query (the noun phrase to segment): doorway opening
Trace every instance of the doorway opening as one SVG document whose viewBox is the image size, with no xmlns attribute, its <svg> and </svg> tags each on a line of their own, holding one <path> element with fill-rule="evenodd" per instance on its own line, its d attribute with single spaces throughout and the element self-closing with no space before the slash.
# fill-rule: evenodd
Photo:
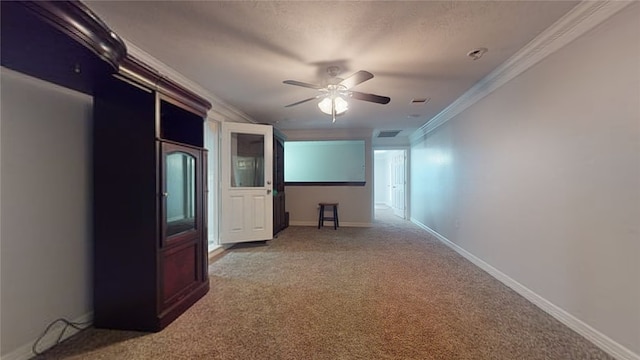
<svg viewBox="0 0 640 360">
<path fill-rule="evenodd" d="M 219 148 L 218 140 L 220 124 L 214 120 L 208 119 L 205 123 L 205 147 L 208 151 L 207 162 L 207 208 L 208 252 L 210 253 L 220 248 L 218 229 L 218 203 L 219 199 L 218 190 L 218 180 L 219 168 L 218 164 Z"/>
<path fill-rule="evenodd" d="M 389 216 L 394 216 L 403 219 L 407 219 L 407 149 L 394 149 L 392 150 L 374 150 L 374 193 L 375 215 L 376 219 Z"/>
</svg>

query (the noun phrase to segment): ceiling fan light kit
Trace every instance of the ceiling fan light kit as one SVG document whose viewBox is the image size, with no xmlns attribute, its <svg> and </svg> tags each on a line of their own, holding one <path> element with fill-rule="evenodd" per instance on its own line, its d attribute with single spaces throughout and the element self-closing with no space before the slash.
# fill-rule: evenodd
<svg viewBox="0 0 640 360">
<path fill-rule="evenodd" d="M 318 105 L 319 109 L 325 114 L 332 115 L 332 110 L 335 109 L 335 115 L 340 115 L 348 110 L 348 102 L 343 98 L 339 96 L 331 98 L 327 96 L 319 102 Z"/>
<path fill-rule="evenodd" d="M 306 83 L 294 80 L 286 80 L 282 82 L 286 84 L 298 86 L 319 90 L 322 94 L 284 106 L 290 107 L 317 99 L 321 99 L 318 104 L 319 109 L 324 113 L 332 116 L 332 121 L 335 122 L 336 116 L 344 113 L 348 110 L 349 104 L 346 99 L 349 98 L 381 104 L 386 104 L 390 102 L 390 98 L 378 95 L 352 91 L 351 88 L 374 77 L 371 73 L 362 70 L 357 72 L 345 79 L 337 78 L 339 69 L 336 67 L 329 67 L 328 72 L 331 78 L 327 81 L 328 85 L 324 86 Z"/>
</svg>

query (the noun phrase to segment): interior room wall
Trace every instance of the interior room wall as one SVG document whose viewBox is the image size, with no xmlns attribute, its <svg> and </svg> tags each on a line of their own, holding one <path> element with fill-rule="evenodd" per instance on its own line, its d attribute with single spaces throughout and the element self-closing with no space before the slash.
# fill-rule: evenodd
<svg viewBox="0 0 640 360">
<path fill-rule="evenodd" d="M 285 208 L 290 214 L 290 225 L 311 226 L 317 225 L 318 219 L 318 202 L 339 202 L 340 226 L 371 226 L 373 217 L 373 154 L 371 142 L 372 130 L 337 130 L 333 131 L 323 130 L 307 130 L 303 131 L 283 130 L 288 140 L 365 140 L 365 157 L 366 177 L 365 186 L 285 186 L 286 201 Z"/>
<path fill-rule="evenodd" d="M 639 28 L 640 4 L 635 3 L 553 54 L 413 144 L 411 150 L 412 220 L 426 226 L 579 320 L 598 333 L 636 354 L 640 354 L 640 155 L 640 35 Z"/>
<path fill-rule="evenodd" d="M 91 131 L 92 101 L 91 97 L 2 68 L 1 73 L 1 190 L 2 194 L 1 213 L 1 258 L 0 262 L 1 284 L 1 327 L 0 346 L 3 359 L 30 355 L 32 341 L 38 337 L 49 323 L 58 318 L 81 320 L 89 319 L 92 307 L 91 222 Z"/>
</svg>

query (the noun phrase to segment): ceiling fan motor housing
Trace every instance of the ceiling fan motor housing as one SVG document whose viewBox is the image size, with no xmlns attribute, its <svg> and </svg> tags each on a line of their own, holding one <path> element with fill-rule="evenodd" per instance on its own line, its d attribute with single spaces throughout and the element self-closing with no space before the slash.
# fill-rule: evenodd
<svg viewBox="0 0 640 360">
<path fill-rule="evenodd" d="M 337 66 L 329 66 L 327 69 L 327 71 L 328 75 L 332 78 L 337 77 L 340 73 L 341 72 L 339 67 Z"/>
</svg>

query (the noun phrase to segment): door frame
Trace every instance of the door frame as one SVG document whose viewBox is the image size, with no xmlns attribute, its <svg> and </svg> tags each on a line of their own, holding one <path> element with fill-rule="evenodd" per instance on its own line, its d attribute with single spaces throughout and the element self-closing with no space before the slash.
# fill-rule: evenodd
<svg viewBox="0 0 640 360">
<path fill-rule="evenodd" d="M 410 190 L 411 186 L 410 181 L 410 170 L 411 152 L 409 146 L 373 146 L 372 150 L 373 152 L 373 165 L 375 168 L 375 151 L 379 150 L 394 151 L 404 151 L 405 155 L 405 160 L 404 173 L 405 177 L 404 188 L 404 202 L 405 206 L 404 213 L 404 219 L 410 220 Z M 374 185 L 372 193 L 372 203 L 374 208 L 371 210 L 375 213 L 375 169 L 374 167 L 373 177 Z"/>
<path fill-rule="evenodd" d="M 220 243 L 219 222 L 219 214 L 221 207 L 220 195 L 219 190 L 220 189 L 219 176 L 221 168 L 220 163 L 221 156 L 220 151 L 220 144 L 221 121 L 217 120 L 210 113 L 205 122 L 205 147 L 208 151 L 207 162 L 206 167 L 208 172 L 207 177 L 207 183 L 205 186 L 208 206 L 206 219 L 208 231 L 207 235 L 208 239 L 208 252 L 212 252 L 222 247 Z"/>
</svg>

